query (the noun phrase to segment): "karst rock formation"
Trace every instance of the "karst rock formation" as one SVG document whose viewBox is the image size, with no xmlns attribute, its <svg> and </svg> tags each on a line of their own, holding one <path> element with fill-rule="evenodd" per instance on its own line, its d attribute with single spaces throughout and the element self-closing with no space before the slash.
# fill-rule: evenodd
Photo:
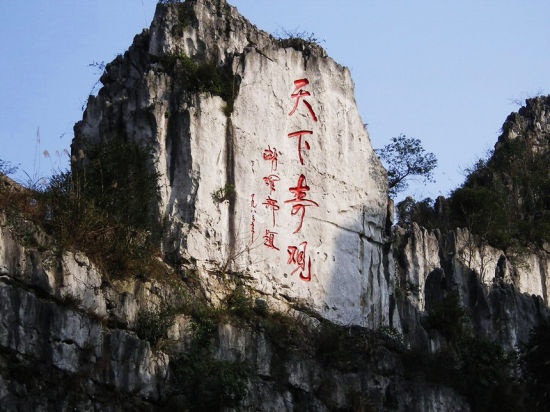
<svg viewBox="0 0 550 412">
<path fill-rule="evenodd" d="M 256 28 L 224 1 L 191 2 L 184 14 L 179 7 L 160 7 L 149 31 L 137 36 L 128 53 L 108 65 L 102 80 L 104 86 L 96 98 L 91 98 L 82 121 L 75 128 L 75 149 L 79 142 L 101 139 L 121 130 L 131 139 L 153 145 L 155 167 L 159 170 L 161 186 L 160 219 L 167 225 L 164 253 L 173 253 L 196 263 L 202 274 L 218 269 L 248 273 L 250 286 L 270 297 L 284 302 L 299 301 L 322 316 L 340 323 L 373 327 L 390 324 L 389 297 L 393 282 L 389 269 L 389 249 L 385 248 L 387 212 L 387 185 L 384 171 L 372 148 L 355 103 L 350 72 L 329 58 L 319 46 L 298 39 L 288 46 Z M 212 65 L 224 71 L 229 92 L 221 97 L 210 90 L 193 92 L 193 85 L 182 80 L 177 67 L 181 56 L 200 66 Z M 168 61 L 176 66 L 167 71 Z"/>
<path fill-rule="evenodd" d="M 159 1 L 151 27 L 136 36 L 129 50 L 106 66 L 98 96 L 90 96 L 83 119 L 75 125 L 72 147 L 72 172 L 99 167 L 88 158 L 90 146 L 118 138 L 139 144 L 148 154 L 147 167 L 157 174 L 160 192 L 153 212 L 159 236 L 156 258 L 166 275 L 118 277 L 101 269 L 92 257 L 74 249 L 61 250 L 40 226 L 0 209 L 0 410 L 27 410 L 163 410 L 330 411 L 334 410 L 459 411 L 478 410 L 483 384 L 474 393 L 448 375 L 429 374 L 452 358 L 436 358 L 457 343 L 434 325 L 433 315 L 448 296 L 455 296 L 467 315 L 462 321 L 474 335 L 511 351 L 527 341 L 531 329 L 548 316 L 550 265 L 545 249 L 525 251 L 521 259 L 479 241 L 468 229 L 428 230 L 413 223 L 405 227 L 393 226 L 393 203 L 388 197 L 387 177 L 356 108 L 350 71 L 330 58 L 319 45 L 300 38 L 276 39 L 249 22 L 224 0 Z M 550 100 L 539 97 L 508 119 L 496 149 L 507 139 L 525 139 L 548 151 Z M 1 175 L 0 192 L 16 197 L 27 190 Z"/>
</svg>

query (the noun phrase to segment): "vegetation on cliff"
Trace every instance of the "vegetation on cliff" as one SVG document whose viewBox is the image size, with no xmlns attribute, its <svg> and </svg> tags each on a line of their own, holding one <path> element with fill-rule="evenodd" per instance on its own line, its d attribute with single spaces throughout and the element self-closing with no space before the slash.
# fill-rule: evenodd
<svg viewBox="0 0 550 412">
<path fill-rule="evenodd" d="M 239 90 L 239 78 L 233 74 L 230 65 L 218 66 L 212 62 L 206 62 L 198 63 L 183 53 L 179 52 L 162 56 L 159 60 L 162 66 L 162 70 L 171 74 L 174 78 L 174 86 L 178 89 L 187 91 L 193 93 L 210 93 L 221 97 L 227 103 L 223 109 L 225 114 L 228 116 L 232 113 L 234 102 Z"/>
<path fill-rule="evenodd" d="M 66 249 L 78 250 L 87 254 L 108 276 L 121 277 L 155 271 L 156 261 L 155 257 L 161 229 L 157 218 L 156 207 L 158 199 L 158 188 L 157 175 L 149 165 L 150 157 L 148 149 L 126 139 L 122 133 L 107 138 L 97 143 L 90 143 L 73 156 L 73 169 L 52 176 L 45 187 L 34 190 L 8 185 L 0 188 L 0 208 L 5 211 L 15 231 L 32 246 L 39 243 L 34 238 L 39 235 L 24 224 L 25 220 L 33 222 L 57 242 L 52 246 L 60 252 Z"/>
<path fill-rule="evenodd" d="M 415 223 L 429 230 L 436 229 L 444 234 L 461 227 L 472 233 L 473 247 L 494 246 L 513 258 L 528 250 L 538 253 L 548 252 L 547 247 L 550 240 L 550 170 L 547 159 L 550 152 L 550 139 L 546 114 L 550 106 L 550 96 L 526 100 L 526 107 L 508 117 L 494 151 L 485 159 L 480 160 L 469 170 L 464 183 L 446 198 L 415 200 L 409 197 L 398 204 L 396 208 L 399 225 L 406 227 Z M 405 358 L 410 364 L 409 370 L 430 381 L 447 384 L 467 397 L 473 410 L 543 410 L 548 403 L 549 385 L 548 374 L 541 365 L 547 365 L 548 355 L 546 348 L 550 343 L 548 322 L 544 321 L 532 331 L 529 341 L 507 354 L 492 337 L 483 337 L 483 331 L 473 332 L 471 314 L 461 306 L 458 293 L 448 292 L 443 298 L 428 308 L 426 323 L 429 333 L 438 335 L 442 346 L 434 353 L 409 353 Z"/>
<path fill-rule="evenodd" d="M 544 128 L 537 128 L 538 118 L 550 105 L 550 96 L 527 100 L 527 106 L 509 116 L 503 127 L 503 133 L 493 151 L 488 158 L 479 160 L 470 170 L 462 186 L 453 191 L 447 199 L 439 198 L 435 203 L 429 198 L 416 203 L 412 198 L 408 198 L 397 205 L 397 213 L 400 225 L 415 222 L 429 229 L 438 228 L 445 231 L 460 227 L 466 228 L 492 246 L 507 251 L 530 246 L 542 248 L 550 241 L 550 170 L 548 166 L 549 136 Z"/>
<path fill-rule="evenodd" d="M 434 154 L 426 151 L 422 146 L 420 139 L 411 138 L 401 133 L 400 136 L 392 138 L 390 143 L 382 148 L 374 150 L 383 162 L 388 172 L 388 186 L 390 195 L 394 195 L 405 190 L 408 186 L 408 180 L 414 176 L 421 177 L 426 182 L 433 181 L 433 171 L 437 166 L 437 160 Z"/>
<path fill-rule="evenodd" d="M 304 408 L 308 399 L 319 398 L 331 409 L 372 410 L 378 408 L 403 409 L 408 407 L 400 397 L 407 386 L 426 382 L 438 387 L 451 388 L 468 400 L 474 410 L 516 410 L 547 405 L 549 383 L 544 370 L 548 357 L 548 326 L 537 328 L 519 357 L 516 352 L 507 353 L 497 344 L 475 335 L 467 326 L 468 313 L 459 305 L 458 295 L 449 294 L 429 308 L 427 315 L 417 314 L 439 349 L 409 348 L 399 332 L 389 326 L 371 330 L 357 326 L 335 325 L 288 298 L 293 316 L 271 311 L 265 300 L 246 288 L 240 273 L 211 272 L 208 285 L 201 284 L 198 275 L 191 270 L 192 262 L 172 261 L 170 269 L 157 258 L 161 228 L 158 217 L 158 177 L 152 166 L 149 148 L 128 139 L 122 127 L 116 133 L 82 145 L 73 152 L 72 170 L 54 176 L 44 190 L 36 191 L 0 186 L 0 210 L 5 210 L 14 228 L 25 242 L 32 243 L 39 234 L 20 222 L 30 220 L 55 239 L 57 252 L 70 248 L 83 251 L 102 268 L 106 278 L 132 276 L 134 285 L 148 278 L 162 263 L 164 272 L 174 271 L 161 285 L 156 307 L 145 306 L 139 309 L 134 324 L 115 327 L 127 327 L 155 350 L 163 349 L 169 356 L 170 373 L 166 379 L 169 408 L 190 410 L 216 410 L 226 407 L 239 407 L 254 380 L 282 386 L 281 393 L 299 392 L 297 408 Z M 417 202 L 409 200 L 398 206 L 400 221 L 408 223 L 415 221 L 432 228 L 450 229 L 456 226 L 467 227 L 489 243 L 506 248 L 525 243 L 545 244 L 550 228 L 545 213 L 550 207 L 549 175 L 535 143 L 504 139 L 491 159 L 478 163 L 462 186 L 434 209 L 429 201 Z M 230 115 L 238 84 L 228 65 L 221 67 L 209 62 L 199 63 L 180 52 L 158 59 L 159 68 L 175 76 L 173 86 L 189 93 L 210 93 L 221 96 L 227 103 L 226 114 Z M 424 153 L 416 140 L 407 141 L 403 135 L 384 152 L 398 167 L 390 172 L 390 185 L 396 192 L 411 173 L 429 177 L 435 163 L 434 157 Z M 245 361 L 249 353 L 238 353 L 232 361 L 222 359 L 216 351 L 220 349 L 220 331 L 228 324 L 252 339 L 242 345 L 248 351 L 269 348 L 269 375 L 264 376 Z M 180 6 L 174 32 L 176 36 L 189 24 L 194 24 L 196 16 Z M 170 342 L 169 331 L 178 316 L 181 328 L 189 325 L 185 336 Z M 234 187 L 227 185 L 211 194 L 216 203 L 234 195 Z M 307 375 L 298 368 L 308 369 L 311 379 L 321 382 L 305 390 L 300 385 L 310 382 L 286 383 Z M 346 383 L 347 392 L 333 390 L 334 376 L 350 382 L 357 376 L 356 385 Z M 307 40 L 290 38 L 279 45 L 305 49 Z M 219 303 L 214 305 L 206 298 L 207 292 L 219 293 Z M 173 303 L 165 296 L 179 288 L 179 293 Z M 217 291 L 204 290 L 219 281 L 221 285 Z M 381 381 L 392 382 L 380 390 L 377 384 Z M 329 399 L 335 393 L 344 401 Z M 284 364 L 298 364 L 296 371 Z M 0 169 L 9 167 L 0 161 Z M 62 344 L 73 345 L 69 339 Z"/>
</svg>

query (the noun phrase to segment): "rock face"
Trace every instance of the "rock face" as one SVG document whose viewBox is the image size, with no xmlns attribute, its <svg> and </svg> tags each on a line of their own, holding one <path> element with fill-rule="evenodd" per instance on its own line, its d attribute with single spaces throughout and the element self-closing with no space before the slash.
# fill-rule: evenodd
<svg viewBox="0 0 550 412">
<path fill-rule="evenodd" d="M 414 224 L 408 229 L 396 227 L 395 256 L 399 295 L 398 301 L 404 332 L 416 347 L 436 347 L 437 337 L 429 336 L 425 314 L 445 296 L 450 293 L 457 293 L 461 304 L 469 313 L 472 326 L 477 334 L 502 345 L 508 349 L 513 349 L 527 341 L 530 330 L 548 315 L 548 298 L 546 285 L 550 279 L 548 268 L 548 256 L 542 253 L 536 254 L 532 253 L 509 257 L 504 252 L 486 245 L 480 247 L 475 236 L 464 229 L 458 229 L 443 237 L 438 230 L 431 232 Z"/>
<path fill-rule="evenodd" d="M 158 213 L 167 226 L 164 252 L 195 263 L 203 277 L 216 270 L 248 273 L 249 285 L 280 304 L 298 303 L 335 322 L 375 327 L 390 324 L 399 327 L 398 318 L 391 319 L 389 300 L 393 286 L 385 229 L 387 218 L 387 185 L 384 171 L 372 149 L 355 104 L 349 70 L 328 58 L 320 47 L 298 39 L 278 41 L 249 23 L 224 1 L 191 0 L 181 4 L 159 4 L 150 31 L 137 36 L 128 53 L 108 65 L 98 97 L 90 99 L 84 118 L 75 128 L 74 155 L 86 142 L 104 139 L 117 130 L 123 130 L 129 138 L 153 145 L 155 152 L 155 165 L 161 176 L 162 196 Z M 215 90 L 193 93 L 193 80 L 177 69 L 182 65 L 223 69 L 228 77 L 230 93 L 219 93 Z M 169 71 L 167 61 L 176 62 Z"/>
<path fill-rule="evenodd" d="M 429 226 L 443 228 L 430 232 L 414 224 L 396 231 L 396 249 L 397 275 L 400 293 L 406 299 L 399 299 L 403 330 L 414 340 L 420 340 L 424 346 L 430 341 L 421 315 L 448 293 L 457 293 L 463 306 L 469 311 L 472 325 L 478 334 L 498 342 L 508 348 L 513 348 L 527 340 L 529 332 L 548 312 L 550 273 L 549 269 L 548 226 L 550 219 L 550 206 L 548 193 L 548 156 L 550 145 L 550 96 L 527 99 L 520 112 L 510 114 L 506 120 L 494 151 L 488 159 L 478 162 L 467 178 L 464 185 L 447 199 L 438 198 L 431 217 L 419 216 Z M 467 216 L 458 223 L 454 220 L 465 206 Z M 450 222 L 467 226 L 472 229 L 454 229 Z M 499 243 L 505 251 L 489 246 Z M 475 193 L 483 195 L 476 204 Z"/>
<path fill-rule="evenodd" d="M 188 394 L 180 395 L 182 382 L 175 380 L 175 367 L 181 354 L 192 350 L 197 321 L 182 313 L 177 315 L 164 338 L 162 347 L 155 347 L 139 336 L 140 325 L 139 314 L 182 299 L 177 283 L 132 279 L 108 281 L 84 255 L 75 252 L 51 253 L 52 241 L 28 222 L 24 232 L 32 234 L 39 244 L 25 246 L 13 222 L 7 221 L 2 213 L 0 221 L 0 409 L 4 411 L 94 410 L 103 411 L 189 409 Z M 298 313 L 292 323 L 275 330 L 267 324 L 236 321 L 219 323 L 212 331 L 212 355 L 215 360 L 226 362 L 246 362 L 250 371 L 243 383 L 246 393 L 237 406 L 244 411 L 296 411 L 367 410 L 468 411 L 469 407 L 465 400 L 452 389 L 441 385 L 407 378 L 403 362 L 393 341 L 369 335 L 362 340 L 354 338 L 368 332 L 360 328 L 343 328 L 344 333 L 325 336 L 323 353 L 313 347 L 319 321 Z M 285 329 L 304 323 L 294 331 L 302 334 L 303 343 L 297 347 L 294 332 Z M 345 345 L 333 357 L 334 339 L 346 339 Z M 344 347 L 355 342 L 364 342 L 361 351 Z M 221 391 L 230 390 L 236 383 L 226 381 Z M 201 381 L 213 378 L 200 375 Z M 184 379 L 192 379 L 187 371 Z M 201 357 L 197 362 L 209 362 Z M 226 283 L 224 288 L 235 288 Z M 226 410 L 220 407 L 208 410 Z"/>
<path fill-rule="evenodd" d="M 138 339 L 134 333 L 120 327 L 134 324 L 139 300 L 152 304 L 159 301 L 146 290 L 134 291 L 141 299 L 103 285 L 101 275 L 83 254 L 66 252 L 61 257 L 49 252 L 41 253 L 34 247 L 23 247 L 20 239 L 14 236 L 2 213 L 0 219 L 0 410 L 66 410 L 70 407 L 85 410 L 96 408 L 110 410 L 117 405 L 141 409 L 160 399 L 162 385 L 168 378 L 168 357 L 161 352 L 153 352 L 148 342 Z M 106 325 L 109 318 L 111 327 Z"/>
<path fill-rule="evenodd" d="M 549 148 L 550 124 L 550 96 L 542 96 L 534 98 L 526 99 L 525 106 L 521 107 L 519 111 L 510 114 L 506 120 L 502 128 L 503 132 L 495 146 L 496 151 L 500 149 L 504 142 L 514 140 L 519 137 L 522 140 L 529 142 L 534 152 L 548 152 Z"/>
<path fill-rule="evenodd" d="M 467 411 L 474 406 L 462 382 L 452 382 L 455 370 L 430 357 L 446 342 L 427 322 L 427 313 L 452 292 L 469 312 L 473 331 L 510 349 L 526 340 L 529 330 L 547 315 L 549 260 L 544 252 L 513 256 L 479 243 L 467 230 L 428 231 L 416 225 L 391 231 L 392 206 L 387 201 L 386 175 L 372 149 L 354 102 L 350 71 L 331 60 L 319 46 L 297 39 L 277 40 L 253 26 L 223 0 L 190 0 L 159 3 L 152 27 L 136 37 L 128 52 L 108 65 L 97 97 L 91 96 L 83 120 L 76 125 L 73 146 L 74 168 L 95 167 L 87 157 L 88 144 L 122 136 L 152 149 L 150 164 L 160 175 L 161 193 L 156 212 L 163 233 L 160 275 L 131 274 L 124 278 L 101 272 L 89 258 L 78 251 L 60 251 L 54 240 L 22 214 L 15 218 L 0 209 L 0 410 L 176 410 L 321 411 L 342 410 Z M 523 126 L 545 131 L 546 123 L 511 117 L 506 131 L 519 135 Z M 5 190 L 24 191 L 0 175 L 0 201 Z M 545 106 L 534 105 L 538 117 Z"/>
</svg>

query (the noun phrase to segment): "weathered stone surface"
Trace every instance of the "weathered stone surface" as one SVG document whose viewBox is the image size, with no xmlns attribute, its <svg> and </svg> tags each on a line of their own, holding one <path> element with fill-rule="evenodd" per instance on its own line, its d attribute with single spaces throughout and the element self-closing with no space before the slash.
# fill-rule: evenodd
<svg viewBox="0 0 550 412">
<path fill-rule="evenodd" d="M 242 403 L 243 410 L 252 410 L 273 411 L 277 410 L 290 411 L 296 410 L 325 411 L 346 409 L 359 410 L 363 408 L 372 408 L 376 410 L 439 411 L 466 411 L 471 410 L 463 398 L 450 389 L 420 382 L 414 383 L 401 379 L 401 361 L 390 352 L 379 348 L 368 369 L 353 370 L 347 371 L 326 364 L 312 357 L 305 356 L 294 350 L 284 349 L 284 353 L 278 349 L 262 334 L 245 328 L 224 324 L 218 328 L 218 344 L 216 354 L 217 359 L 234 360 L 246 359 L 255 369 L 255 377 L 250 380 L 248 394 Z"/>
<path fill-rule="evenodd" d="M 384 171 L 371 147 L 368 135 L 357 112 L 349 70 L 328 58 L 319 46 L 302 44 L 302 50 L 286 47 L 248 22 L 224 1 L 189 1 L 184 5 L 159 5 L 150 32 L 138 36 L 129 52 L 109 65 L 102 79 L 105 85 L 96 98 L 91 98 L 83 120 L 75 129 L 74 152 L 85 141 L 101 140 L 116 128 L 125 130 L 129 138 L 152 143 L 156 149 L 156 166 L 161 175 L 162 197 L 160 212 L 168 226 L 165 242 L 165 253 L 175 253 L 196 264 L 204 278 L 216 270 L 248 273 L 249 285 L 280 303 L 297 302 L 338 323 L 375 327 L 392 323 L 399 328 L 399 319 L 390 319 L 389 298 L 393 290 L 393 279 L 384 230 L 387 217 L 387 185 Z M 229 117 L 223 112 L 227 102 L 209 93 L 189 94 L 176 73 L 166 73 L 159 69 L 162 59 L 180 54 L 188 56 L 198 63 L 209 62 L 228 67 L 236 78 L 234 108 Z M 292 98 L 298 79 L 306 79 L 310 82 L 299 89 L 311 95 Z M 277 163 L 262 158 L 264 151 L 270 149 L 278 153 Z M 213 193 L 228 187 L 233 195 L 213 200 Z M 266 231 L 273 232 L 273 249 L 267 245 Z M 313 133 L 297 137 L 288 137 L 290 133 L 305 130 Z M 300 195 L 289 189 L 299 186 L 309 188 Z M 275 211 L 264 202 L 269 198 L 277 202 Z M 186 10 L 186 24 L 182 26 L 180 10 Z M 275 180 L 273 191 L 265 182 L 270 177 Z M 309 103 L 316 117 L 315 122 L 304 101 Z M 296 112 L 289 116 L 296 102 Z"/>
<path fill-rule="evenodd" d="M 486 245 L 480 245 L 477 238 L 464 229 L 458 229 L 444 237 L 437 231 L 429 231 L 414 224 L 408 229 L 396 227 L 395 258 L 401 298 L 399 299 L 401 316 L 405 331 L 411 340 L 422 346 L 427 345 L 437 348 L 437 342 L 428 343 L 428 335 L 422 326 L 422 314 L 449 292 L 458 292 L 462 304 L 471 314 L 472 325 L 478 333 L 511 349 L 527 341 L 530 330 L 548 313 L 546 284 L 550 279 L 548 269 L 548 257 L 543 253 L 507 257 L 504 252 Z"/>
<path fill-rule="evenodd" d="M 535 152 L 543 153 L 548 152 L 549 148 L 548 143 L 548 136 L 550 133 L 550 113 L 548 109 L 550 105 L 550 96 L 540 96 L 538 97 L 526 99 L 525 104 L 518 112 L 514 112 L 509 115 L 504 124 L 502 130 L 503 132 L 495 146 L 495 150 L 499 149 L 505 141 L 510 141 L 519 137 L 524 140 L 529 142 Z"/>
<path fill-rule="evenodd" d="M 304 344 L 283 344 L 268 329 L 269 316 L 256 314 L 246 319 L 222 318 L 209 337 L 211 356 L 218 361 L 245 361 L 251 369 L 239 410 L 266 411 L 394 410 L 399 411 L 469 411 L 467 400 L 450 388 L 408 376 L 402 355 L 407 345 L 436 350 L 442 343 L 426 329 L 426 312 L 447 293 L 457 291 L 464 306 L 471 311 L 474 331 L 512 348 L 525 339 L 529 330 L 546 312 L 549 262 L 544 254 L 530 254 L 515 260 L 492 247 L 479 247 L 467 231 L 458 230 L 445 237 L 413 225 L 409 231 L 397 229 L 394 252 L 389 237 L 392 207 L 388 201 L 385 173 L 372 149 L 353 99 L 353 84 L 348 70 L 331 60 L 319 46 L 300 41 L 279 42 L 252 25 L 223 0 L 189 0 L 184 4 L 160 4 L 150 29 L 137 36 L 128 52 L 108 65 L 98 97 L 90 97 L 83 121 L 76 124 L 73 151 L 77 158 L 85 157 L 85 142 L 105 139 L 116 132 L 154 147 L 152 163 L 161 175 L 161 198 L 157 211 L 165 230 L 162 248 L 171 273 L 182 275 L 195 294 L 223 307 L 239 283 L 245 284 L 253 302 L 284 313 L 310 333 Z M 101 273 L 87 257 L 75 251 L 53 253 L 44 234 L 32 227 L 41 247 L 31 247 L 18 237 L 0 212 L 0 410 L 157 410 L 173 406 L 187 409 L 187 394 L 174 384 L 173 367 L 183 355 L 197 349 L 194 334 L 201 326 L 200 314 L 174 313 L 174 322 L 155 348 L 137 336 L 140 315 L 161 308 L 184 311 L 179 305 L 185 296 L 170 281 L 119 279 Z M 233 96 L 221 98 L 219 90 L 198 90 L 183 82 L 177 64 L 214 67 L 232 75 Z M 337 339 L 362 336 L 360 349 L 333 347 L 335 359 L 317 350 L 314 339 L 328 320 L 345 325 Z M 299 100 L 291 97 L 296 80 L 309 79 Z M 398 331 L 378 328 L 387 324 L 405 333 L 406 345 L 390 337 Z M 264 204 L 268 196 L 279 204 L 275 216 Z M 278 151 L 277 164 L 264 158 L 265 149 Z M 266 247 L 266 230 L 274 232 L 274 249 Z M 299 186 L 302 174 L 305 198 L 290 189 Z M 297 137 L 288 134 L 305 129 L 300 150 Z M 208 329 L 215 316 L 204 312 Z M 275 175 L 273 191 L 265 182 Z M 317 122 L 303 101 L 308 100 Z"/>
<path fill-rule="evenodd" d="M 48 364 L 60 371 L 73 374 L 87 371 L 87 378 L 94 382 L 114 387 L 118 391 L 135 393 L 145 398 L 159 399 L 159 383 L 166 379 L 168 359 L 161 353 L 154 355 L 151 351 L 149 344 L 124 331 L 118 330 L 105 330 L 100 322 L 83 314 L 52 302 L 44 301 L 38 298 L 33 293 L 0 282 L 0 347 L 1 351 L 15 354 L 42 364 Z"/>
<path fill-rule="evenodd" d="M 41 252 L 35 247 L 23 246 L 20 238 L 14 234 L 10 225 L 2 214 L 0 218 L 0 303 L 0 356 L 6 357 L 6 362 L 0 373 L 0 410 L 48 410 L 77 405 L 86 409 L 103 403 L 100 392 L 104 391 L 112 396 L 116 393 L 137 398 L 124 401 L 121 405 L 141 405 L 147 409 L 147 402 L 160 400 L 161 386 L 168 378 L 168 357 L 162 352 L 153 352 L 148 342 L 138 339 L 133 332 L 105 327 L 106 322 L 134 326 L 137 310 L 148 308 L 161 300 L 160 295 L 151 296 L 151 289 L 156 288 L 150 283 L 132 289 L 142 293 L 127 297 L 122 287 L 115 288 L 102 285 L 102 276 L 86 256 L 78 252 L 65 252 L 59 256 L 48 250 Z M 37 395 L 32 385 L 48 386 L 46 378 L 35 377 L 36 381 L 20 377 L 43 370 L 62 382 L 73 380 L 83 393 L 77 396 L 78 391 L 54 395 L 57 391 L 50 387 L 51 394 Z M 122 311 L 117 319 L 116 308 L 129 306 L 125 302 L 133 302 L 134 311 Z M 39 237 L 40 229 L 27 222 L 27 232 Z M 107 400 L 109 407 L 113 406 L 112 400 Z M 27 399 L 16 397 L 30 395 Z"/>
<path fill-rule="evenodd" d="M 114 281 L 109 285 L 86 257 L 79 253 L 66 253 L 55 258 L 49 252 L 23 246 L 8 226 L 2 226 L 0 248 L 4 270 L 0 283 L 0 409 L 5 410 L 65 410 L 75 408 L 81 410 L 159 410 L 173 402 L 185 408 L 185 399 L 173 398 L 174 389 L 170 380 L 169 365 L 172 358 L 161 351 L 153 351 L 148 343 L 138 338 L 129 328 L 134 327 L 137 313 L 174 300 L 174 291 L 156 282 L 144 282 L 131 279 Z M 317 411 L 366 407 L 394 410 L 468 410 L 464 401 L 451 390 L 424 384 L 420 393 L 415 385 L 402 377 L 399 355 L 381 347 L 377 349 L 368 368 L 357 368 L 350 364 L 343 369 L 320 360 L 307 348 L 283 347 L 273 342 L 263 329 L 251 324 L 234 325 L 222 322 L 216 330 L 212 357 L 230 362 L 246 361 L 251 369 L 247 394 L 240 404 L 240 410 L 306 410 Z M 164 340 L 176 357 L 192 348 L 193 323 L 187 315 L 179 314 Z M 313 334 L 320 322 L 297 313 Z M 231 292 L 229 285 L 225 283 L 226 294 Z M 60 268 L 56 273 L 51 267 Z"/>
</svg>

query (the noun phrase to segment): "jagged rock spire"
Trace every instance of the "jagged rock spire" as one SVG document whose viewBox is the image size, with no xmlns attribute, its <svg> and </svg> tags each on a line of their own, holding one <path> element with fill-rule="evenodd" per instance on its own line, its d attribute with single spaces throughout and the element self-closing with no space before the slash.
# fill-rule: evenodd
<svg viewBox="0 0 550 412">
<path fill-rule="evenodd" d="M 321 47 L 300 39 L 278 40 L 254 26 L 223 0 L 194 0 L 183 3 L 159 4 L 150 30 L 137 37 L 130 51 L 108 66 L 103 88 L 97 98 L 91 98 L 83 120 L 75 127 L 76 142 L 104 138 L 115 128 L 125 131 L 128 138 L 152 144 L 155 149 L 154 164 L 161 176 L 162 190 L 158 216 L 165 225 L 164 253 L 195 263 L 206 282 L 216 270 L 243 273 L 250 286 L 272 299 L 274 305 L 299 304 L 339 323 L 375 326 L 392 323 L 398 327 L 399 319 L 390 319 L 389 300 L 394 288 L 389 251 L 386 247 L 387 191 L 385 172 L 373 151 L 355 103 L 349 70 L 328 58 Z"/>
</svg>

